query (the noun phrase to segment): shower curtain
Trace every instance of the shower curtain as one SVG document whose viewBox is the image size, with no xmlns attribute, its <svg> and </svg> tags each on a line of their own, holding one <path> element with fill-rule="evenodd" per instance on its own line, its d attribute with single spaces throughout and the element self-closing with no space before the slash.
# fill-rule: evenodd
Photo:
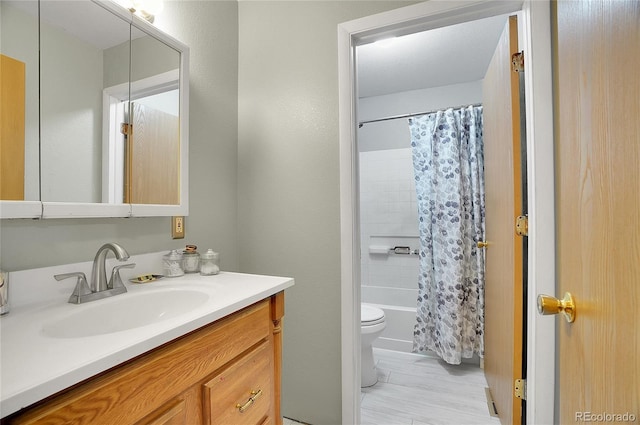
<svg viewBox="0 0 640 425">
<path fill-rule="evenodd" d="M 420 263 L 418 303 L 413 348 L 414 352 L 433 351 L 450 364 L 460 364 L 462 358 L 471 358 L 475 352 L 483 358 L 484 308 L 484 250 L 477 247 L 477 242 L 484 240 L 485 214 L 482 106 L 470 106 L 464 108 L 443 110 L 409 120 L 417 196 L 420 242 Z"/>
</svg>

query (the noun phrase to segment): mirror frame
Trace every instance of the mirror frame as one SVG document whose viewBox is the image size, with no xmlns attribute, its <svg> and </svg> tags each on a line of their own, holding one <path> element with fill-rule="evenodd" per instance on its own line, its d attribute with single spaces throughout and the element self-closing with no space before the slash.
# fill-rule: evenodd
<svg viewBox="0 0 640 425">
<path fill-rule="evenodd" d="M 180 183 L 180 205 L 137 204 L 79 203 L 39 201 L 16 201 L 0 200 L 0 219 L 19 218 L 41 219 L 50 218 L 95 218 L 173 216 L 187 216 L 189 212 L 189 195 L 188 190 L 189 166 L 189 47 L 171 36 L 163 32 L 149 23 L 113 1 L 109 0 L 90 0 L 95 4 L 108 10 L 131 25 L 171 47 L 180 53 L 180 80 L 179 84 L 180 94 L 179 104 L 180 112 Z"/>
</svg>

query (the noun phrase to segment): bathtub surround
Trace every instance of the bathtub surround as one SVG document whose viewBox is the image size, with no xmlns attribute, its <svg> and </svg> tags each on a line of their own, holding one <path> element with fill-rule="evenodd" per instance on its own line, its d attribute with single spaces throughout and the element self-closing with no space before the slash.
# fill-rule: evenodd
<svg viewBox="0 0 640 425">
<path fill-rule="evenodd" d="M 362 249 L 361 262 L 361 276 L 362 280 L 361 297 L 362 302 L 376 305 L 384 310 L 387 320 L 387 326 L 380 337 L 374 341 L 374 347 L 411 352 L 416 312 L 418 266 L 419 262 L 417 255 L 409 255 L 389 253 L 389 248 L 397 246 L 408 246 L 412 250 L 419 248 L 416 196 L 408 134 L 406 130 L 407 147 L 400 149 L 390 149 L 361 152 L 359 156 L 360 160 L 360 207 L 361 245 Z"/>
</svg>

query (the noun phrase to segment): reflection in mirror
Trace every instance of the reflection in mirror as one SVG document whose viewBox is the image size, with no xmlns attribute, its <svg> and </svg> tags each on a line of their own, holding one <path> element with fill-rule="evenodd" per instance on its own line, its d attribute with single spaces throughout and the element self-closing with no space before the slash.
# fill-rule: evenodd
<svg viewBox="0 0 640 425">
<path fill-rule="evenodd" d="M 129 121 L 131 125 L 127 140 L 125 156 L 124 198 L 126 202 L 137 204 L 163 204 L 176 205 L 180 203 L 180 128 L 179 124 L 180 108 L 179 84 L 180 80 L 180 53 L 134 26 L 131 35 L 131 83 L 130 96 L 131 100 Z"/>
<path fill-rule="evenodd" d="M 41 192 L 43 201 L 90 203 L 102 203 L 101 183 L 102 175 L 103 95 L 104 86 L 119 83 L 128 84 L 129 56 L 128 58 L 130 24 L 95 3 L 84 1 L 53 1 L 43 0 L 40 7 L 41 71 L 40 75 L 41 93 Z M 126 50 L 126 55 L 111 54 L 115 51 Z M 128 101 L 127 92 L 122 101 Z"/>
<path fill-rule="evenodd" d="M 39 187 L 39 149 L 38 126 L 38 38 L 37 1 L 22 0 L 18 1 L 0 0 L 0 51 L 1 55 L 0 70 L 1 89 L 0 104 L 1 117 L 0 124 L 0 156 L 1 160 L 0 193 L 0 200 L 17 200 L 36 201 L 40 200 Z"/>
<path fill-rule="evenodd" d="M 127 10 L 109 0 L 0 0 L 0 44 L 2 56 L 1 137 L 0 218 L 111 217 L 188 215 L 188 47 L 133 15 Z"/>
</svg>

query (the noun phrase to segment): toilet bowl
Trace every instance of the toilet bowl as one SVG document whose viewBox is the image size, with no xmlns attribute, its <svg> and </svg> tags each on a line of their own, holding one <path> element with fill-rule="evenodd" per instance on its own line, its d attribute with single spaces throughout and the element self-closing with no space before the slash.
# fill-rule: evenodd
<svg viewBox="0 0 640 425">
<path fill-rule="evenodd" d="M 367 304 L 361 304 L 361 387 L 370 387 L 377 383 L 377 373 L 373 356 L 373 349 L 372 344 L 376 338 L 378 338 L 386 326 L 384 310 Z"/>
</svg>

